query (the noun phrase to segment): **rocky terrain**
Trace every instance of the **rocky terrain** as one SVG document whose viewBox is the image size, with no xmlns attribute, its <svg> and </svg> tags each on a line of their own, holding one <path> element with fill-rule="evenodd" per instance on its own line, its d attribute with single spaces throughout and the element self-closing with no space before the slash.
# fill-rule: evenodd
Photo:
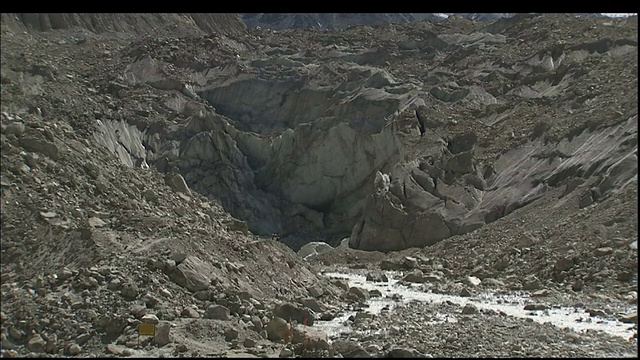
<svg viewBox="0 0 640 360">
<path fill-rule="evenodd" d="M 583 18 L 572 14 L 519 15 L 488 22 L 454 16 L 435 22 L 352 26 L 344 30 L 291 29 L 275 30 L 247 27 L 238 14 L 1 14 L 1 171 L 2 205 L 1 339 L 3 356 L 412 356 L 637 356 L 637 87 L 637 18 Z M 366 271 L 372 279 L 394 270 L 402 283 L 418 283 L 424 292 L 472 297 L 492 292 L 521 294 L 542 310 L 556 306 L 586 308 L 591 316 L 629 324 L 627 339 L 598 331 L 583 332 L 450 303 L 400 302 L 375 315 L 365 311 L 375 296 L 360 287 L 321 274 L 328 270 L 340 273 Z M 327 330 L 348 311 L 356 311 L 346 332 L 335 337 Z M 138 338 L 138 324 L 156 323 L 156 336 Z M 455 317 L 456 321 L 430 321 L 437 313 Z"/>
</svg>

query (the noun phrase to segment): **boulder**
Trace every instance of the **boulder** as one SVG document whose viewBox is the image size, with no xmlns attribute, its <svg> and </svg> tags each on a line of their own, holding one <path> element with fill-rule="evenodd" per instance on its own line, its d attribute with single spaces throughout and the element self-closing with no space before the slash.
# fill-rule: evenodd
<svg viewBox="0 0 640 360">
<path fill-rule="evenodd" d="M 186 183 L 184 178 L 180 174 L 170 173 L 165 177 L 165 181 L 168 186 L 173 190 L 177 192 L 181 192 L 188 195 L 190 192 L 189 188 Z"/>
<path fill-rule="evenodd" d="M 177 284 L 193 292 L 195 292 L 208 289 L 210 285 L 211 281 L 208 275 L 214 273 L 215 270 L 208 264 L 194 256 L 189 256 L 185 258 L 183 262 L 176 266 L 176 270 L 169 275 L 171 280 Z"/>
<path fill-rule="evenodd" d="M 383 260 L 380 264 L 380 268 L 381 270 L 390 271 L 396 271 L 401 269 L 402 267 L 402 265 L 398 263 L 391 261 L 387 260 Z"/>
<path fill-rule="evenodd" d="M 369 272 L 366 276 L 366 281 L 379 282 L 388 282 L 389 280 L 387 276 L 383 273 L 377 272 Z"/>
<path fill-rule="evenodd" d="M 323 306 L 319 303 L 317 299 L 313 298 L 307 298 L 302 301 L 304 307 L 309 308 L 315 312 L 319 313 L 323 311 L 324 306 Z"/>
<path fill-rule="evenodd" d="M 205 318 L 211 319 L 222 320 L 229 320 L 230 318 L 230 311 L 227 307 L 220 305 L 210 305 L 207 309 L 205 313 Z"/>
<path fill-rule="evenodd" d="M 164 346 L 171 342 L 170 335 L 171 324 L 164 321 L 156 325 L 155 334 L 153 340 L 154 344 L 160 347 Z"/>
<path fill-rule="evenodd" d="M 6 136 L 12 134 L 19 138 L 24 133 L 26 128 L 24 123 L 19 121 L 15 121 L 10 123 L 5 127 L 3 132 Z"/>
<path fill-rule="evenodd" d="M 474 314 L 478 313 L 478 310 L 476 306 L 470 303 L 468 303 L 463 307 L 462 312 L 462 314 L 468 315 L 469 314 Z"/>
<path fill-rule="evenodd" d="M 46 347 L 46 343 L 44 339 L 38 334 L 36 334 L 29 339 L 26 345 L 26 346 L 29 351 L 37 353 L 41 353 L 45 351 Z"/>
<path fill-rule="evenodd" d="M 402 265 L 403 268 L 411 270 L 412 269 L 414 269 L 418 267 L 418 262 L 416 258 L 406 256 L 408 257 L 404 257 Z"/>
<path fill-rule="evenodd" d="M 407 274 L 403 277 L 402 281 L 406 282 L 417 283 L 424 283 L 428 281 L 422 271 L 418 269 L 415 270 Z"/>
<path fill-rule="evenodd" d="M 274 317 L 279 317 L 283 319 L 295 321 L 300 324 L 304 323 L 306 317 L 306 324 L 310 326 L 314 324 L 314 316 L 311 312 L 304 308 L 302 308 L 290 303 L 283 303 L 275 306 L 273 312 Z"/>
<path fill-rule="evenodd" d="M 181 316 L 183 317 L 190 318 L 200 318 L 200 314 L 195 307 L 187 307 L 181 312 Z"/>
<path fill-rule="evenodd" d="M 335 340 L 332 344 L 333 348 L 335 352 L 341 355 L 345 358 L 366 358 L 371 357 L 369 353 L 357 342 L 350 340 Z"/>
<path fill-rule="evenodd" d="M 347 294 L 354 296 L 356 299 L 365 300 L 369 299 L 369 292 L 365 289 L 357 287 L 350 287 L 348 292 Z"/>
<path fill-rule="evenodd" d="M 154 324 L 158 324 L 159 322 L 159 320 L 157 316 L 152 314 L 146 314 L 140 318 L 140 321 L 143 323 Z"/>
<path fill-rule="evenodd" d="M 291 331 L 288 323 L 282 317 L 274 316 L 268 323 L 266 327 L 267 339 L 274 341 L 278 341 L 284 339 L 288 337 Z"/>
<path fill-rule="evenodd" d="M 322 296 L 324 294 L 324 290 L 322 288 L 319 284 L 315 284 L 313 285 L 308 287 L 307 289 L 310 295 L 314 297 L 314 298 L 318 298 Z"/>
<path fill-rule="evenodd" d="M 301 258 L 306 259 L 312 256 L 329 252 L 334 249 L 330 245 L 324 242 L 311 242 L 304 245 L 297 253 Z"/>
<path fill-rule="evenodd" d="M 54 143 L 44 140 L 37 139 L 37 138 L 26 137 L 20 139 L 20 145 L 26 150 L 32 152 L 36 152 L 44 155 L 54 160 L 58 160 L 59 155 L 59 151 L 58 147 Z"/>
<path fill-rule="evenodd" d="M 329 350 L 331 347 L 328 341 L 329 340 L 327 334 L 323 331 L 310 326 L 306 326 L 301 324 L 294 325 L 293 332 L 292 343 L 296 344 L 300 343 L 304 344 L 304 348 L 308 350 L 316 349 L 323 350 Z"/>
</svg>

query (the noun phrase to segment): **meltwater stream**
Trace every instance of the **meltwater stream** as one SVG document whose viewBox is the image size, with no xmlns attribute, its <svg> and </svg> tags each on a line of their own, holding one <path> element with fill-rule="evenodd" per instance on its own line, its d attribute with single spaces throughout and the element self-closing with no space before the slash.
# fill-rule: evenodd
<svg viewBox="0 0 640 360">
<path fill-rule="evenodd" d="M 596 330 L 627 339 L 632 336 L 634 331 L 630 330 L 631 324 L 626 324 L 614 319 L 605 319 L 591 316 L 585 309 L 575 308 L 553 308 L 538 311 L 524 310 L 525 304 L 529 298 L 527 294 L 517 295 L 503 295 L 486 292 L 474 297 L 465 297 L 421 291 L 420 284 L 407 285 L 394 278 L 395 272 L 386 272 L 389 282 L 374 282 L 366 281 L 366 277 L 362 274 L 327 272 L 322 275 L 330 278 L 347 280 L 350 287 L 358 287 L 370 290 L 377 289 L 382 293 L 382 297 L 368 299 L 366 312 L 377 314 L 385 307 L 391 309 L 399 304 L 417 301 L 440 303 L 448 301 L 463 306 L 469 303 L 473 304 L 479 309 L 489 309 L 520 318 L 530 318 L 534 321 L 541 323 L 549 323 L 560 328 L 570 328 L 580 332 Z M 350 333 L 349 326 L 347 321 L 350 316 L 355 315 L 358 311 L 346 311 L 339 316 L 330 321 L 317 321 L 316 325 L 327 333 L 330 338 L 336 338 L 341 333 Z M 395 300 L 390 298 L 394 294 L 401 295 L 401 300 Z M 443 322 L 449 320 L 443 318 Z"/>
</svg>

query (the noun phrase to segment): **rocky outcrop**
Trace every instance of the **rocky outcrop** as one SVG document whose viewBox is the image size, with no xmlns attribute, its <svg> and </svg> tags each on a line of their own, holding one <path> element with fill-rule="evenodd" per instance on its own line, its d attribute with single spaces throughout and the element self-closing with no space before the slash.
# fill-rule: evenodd
<svg viewBox="0 0 640 360">
<path fill-rule="evenodd" d="M 468 233 L 540 198 L 551 188 L 563 186 L 575 178 L 596 178 L 596 187 L 588 191 L 588 195 L 597 194 L 595 198 L 602 198 L 606 192 L 623 187 L 637 176 L 637 140 L 636 115 L 614 126 L 593 131 L 584 130 L 580 135 L 554 143 L 546 143 L 536 140 L 505 153 L 495 162 L 495 173 L 479 169 L 475 164 L 473 152 L 473 136 L 464 135 L 450 143 L 449 149 L 443 147 L 441 156 L 437 161 L 427 160 L 413 166 L 404 164 L 394 167 L 391 176 L 391 185 L 388 190 L 383 187 L 368 197 L 365 213 L 353 230 L 348 246 L 355 249 L 389 251 L 429 245 L 453 235 Z"/>
</svg>

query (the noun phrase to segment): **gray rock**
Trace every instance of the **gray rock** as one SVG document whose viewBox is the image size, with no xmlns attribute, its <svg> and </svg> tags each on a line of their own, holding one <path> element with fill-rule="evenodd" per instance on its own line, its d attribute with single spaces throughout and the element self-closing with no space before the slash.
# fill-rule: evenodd
<svg viewBox="0 0 640 360">
<path fill-rule="evenodd" d="M 373 354 L 381 352 L 383 350 L 382 346 L 381 346 L 377 344 L 370 344 L 366 346 L 365 349 L 369 354 Z"/>
<path fill-rule="evenodd" d="M 131 306 L 129 313 L 135 317 L 136 319 L 140 319 L 143 317 L 147 314 L 147 310 L 146 306 L 138 304 L 134 304 L 136 305 Z"/>
<path fill-rule="evenodd" d="M 524 306 L 524 310 L 529 310 L 533 311 L 540 310 L 545 310 L 549 308 L 547 305 L 538 303 L 532 303 Z"/>
<path fill-rule="evenodd" d="M 57 336 L 54 332 L 54 334 L 50 334 L 45 340 L 46 340 L 46 347 L 45 351 L 48 353 L 55 353 L 57 349 L 57 344 L 58 338 L 57 340 Z"/>
<path fill-rule="evenodd" d="M 205 313 L 205 318 L 211 319 L 222 320 L 230 320 L 230 311 L 227 307 L 220 305 L 210 305 L 207 309 Z"/>
<path fill-rule="evenodd" d="M 374 297 L 382 297 L 382 294 L 380 290 L 376 289 L 373 289 L 369 291 L 369 296 L 373 298 Z"/>
<path fill-rule="evenodd" d="M 124 330 L 128 323 L 127 319 L 122 317 L 116 316 L 110 316 L 104 315 L 96 319 L 96 327 L 105 331 L 108 336 L 116 336 L 121 335 L 123 330 Z"/>
<path fill-rule="evenodd" d="M 152 314 L 146 314 L 140 318 L 141 323 L 158 324 L 159 322 L 159 320 L 157 316 Z"/>
<path fill-rule="evenodd" d="M 250 338 L 246 338 L 243 342 L 243 346 L 247 348 L 252 348 L 256 346 L 257 344 L 258 343 L 254 340 Z"/>
<path fill-rule="evenodd" d="M 347 294 L 354 296 L 356 299 L 367 300 L 369 299 L 369 292 L 365 289 L 358 287 L 350 287 L 348 292 Z"/>
<path fill-rule="evenodd" d="M 225 338 L 225 341 L 229 342 L 238 338 L 239 333 L 236 329 L 230 328 L 226 330 L 225 330 L 224 334 Z"/>
<path fill-rule="evenodd" d="M 545 289 L 540 289 L 531 294 L 532 297 L 545 297 L 549 295 L 550 294 L 549 290 Z"/>
<path fill-rule="evenodd" d="M 371 357 L 369 353 L 358 343 L 354 341 L 348 340 L 335 340 L 332 344 L 334 351 L 339 354 L 346 358 L 356 357 L 360 358 L 365 357 Z"/>
<path fill-rule="evenodd" d="M 132 282 L 128 282 L 123 284 L 121 288 L 120 293 L 122 297 L 128 300 L 133 300 L 138 296 L 139 292 L 138 286 L 134 283 Z"/>
<path fill-rule="evenodd" d="M 67 350 L 67 354 L 73 356 L 79 355 L 82 351 L 82 349 L 80 345 L 76 344 L 71 344 L 68 348 Z"/>
<path fill-rule="evenodd" d="M 141 297 L 141 300 L 150 308 L 156 307 L 161 302 L 160 299 L 148 293 Z"/>
<path fill-rule="evenodd" d="M 557 271 L 566 271 L 572 268 L 574 265 L 573 259 L 569 257 L 564 257 L 560 258 L 555 262 L 554 267 Z"/>
<path fill-rule="evenodd" d="M 168 186 L 173 190 L 177 192 L 181 192 L 188 195 L 190 192 L 189 188 L 181 174 L 173 174 L 169 173 L 165 178 L 165 181 Z"/>
<path fill-rule="evenodd" d="M 285 348 L 283 349 L 282 349 L 279 355 L 279 357 L 283 358 L 286 357 L 290 357 L 294 355 L 294 353 L 291 349 Z"/>
<path fill-rule="evenodd" d="M 19 138 L 24 133 L 26 128 L 24 123 L 23 123 L 19 121 L 15 121 L 10 123 L 4 128 L 4 135 L 8 135 L 12 134 Z"/>
<path fill-rule="evenodd" d="M 598 248 L 594 251 L 594 255 L 597 256 L 604 256 L 612 253 L 613 251 L 614 250 L 610 247 L 601 247 L 603 248 Z"/>
<path fill-rule="evenodd" d="M 256 316 L 252 316 L 251 318 L 251 322 L 254 330 L 258 332 L 259 332 L 263 329 L 264 325 L 260 317 Z"/>
<path fill-rule="evenodd" d="M 467 303 L 462 310 L 462 314 L 474 314 L 478 313 L 478 310 L 476 306 L 470 303 Z"/>
<path fill-rule="evenodd" d="M 42 154 L 54 160 L 58 160 L 59 154 L 59 150 L 57 146 L 53 143 L 45 140 L 41 140 L 36 138 L 30 138 L 24 137 L 20 139 L 20 144 L 25 150 Z"/>
<path fill-rule="evenodd" d="M 388 260 L 382 260 L 380 264 L 380 268 L 381 270 L 392 271 L 396 271 L 401 269 L 402 267 L 402 265 Z"/>
<path fill-rule="evenodd" d="M 192 307 L 188 307 L 184 309 L 181 314 L 182 317 L 191 318 L 200 318 L 200 315 L 196 308 Z"/>
<path fill-rule="evenodd" d="M 174 261 L 176 265 L 178 265 L 184 261 L 188 256 L 187 254 L 183 253 L 173 253 L 170 258 L 170 259 Z"/>
<path fill-rule="evenodd" d="M 345 291 L 348 291 L 349 289 L 349 283 L 343 280 L 333 280 L 332 283 L 333 284 L 339 288 Z"/>
<path fill-rule="evenodd" d="M 388 282 L 389 280 L 387 276 L 383 273 L 375 272 L 369 272 L 366 276 L 366 281 L 379 282 Z"/>
<path fill-rule="evenodd" d="M 493 287 L 502 288 L 506 287 L 505 283 L 500 280 L 493 278 L 486 278 L 482 280 L 482 283 L 486 285 L 486 286 Z"/>
<path fill-rule="evenodd" d="M 114 291 L 116 291 L 120 289 L 122 285 L 122 283 L 119 278 L 118 280 L 117 278 L 112 280 L 111 280 L 107 286 L 108 289 Z"/>
<path fill-rule="evenodd" d="M 45 352 L 46 347 L 46 343 L 44 339 L 38 334 L 36 334 L 29 339 L 26 345 L 27 349 L 32 352 L 39 353 Z"/>
<path fill-rule="evenodd" d="M 584 284 L 582 280 L 581 279 L 577 279 L 573 284 L 572 286 L 572 290 L 575 291 L 581 291 L 583 288 Z"/>
<path fill-rule="evenodd" d="M 630 281 L 633 277 L 633 273 L 628 271 L 622 271 L 618 273 L 616 277 L 617 280 L 622 282 L 626 282 Z"/>
<path fill-rule="evenodd" d="M 638 322 L 637 310 L 621 316 L 619 317 L 619 321 L 623 322 L 624 323 L 633 323 L 637 324 Z"/>
<path fill-rule="evenodd" d="M 119 346 L 115 344 L 107 344 L 105 349 L 107 353 L 117 355 L 125 355 L 125 351 L 128 350 L 127 348 Z"/>
<path fill-rule="evenodd" d="M 469 276 L 464 279 L 464 282 L 467 284 L 475 287 L 480 285 L 482 281 L 478 278 L 474 276 Z"/>
<path fill-rule="evenodd" d="M 523 289 L 526 290 L 535 290 L 539 289 L 541 285 L 539 280 L 533 275 L 530 275 L 524 279 L 523 285 Z"/>
<path fill-rule="evenodd" d="M 402 281 L 414 283 L 424 283 L 428 281 L 425 277 L 422 271 L 418 269 L 415 270 L 407 274 L 403 277 Z"/>
<path fill-rule="evenodd" d="M 472 293 L 465 287 L 464 287 L 460 290 L 459 295 L 459 296 L 464 297 L 468 297 L 472 296 Z"/>
<path fill-rule="evenodd" d="M 169 275 L 171 280 L 177 284 L 193 292 L 209 289 L 211 281 L 208 275 L 214 273 L 215 269 L 195 256 L 189 256 L 175 268 L 177 269 Z"/>
<path fill-rule="evenodd" d="M 172 259 L 168 259 L 163 262 L 163 270 L 165 274 L 170 274 L 176 270 L 177 263 L 173 260 Z"/>
<path fill-rule="evenodd" d="M 290 303 L 283 303 L 275 306 L 273 312 L 274 317 L 279 317 L 283 319 L 295 321 L 300 324 L 303 324 L 306 320 L 306 324 L 310 326 L 314 325 L 314 315 L 306 309 L 302 308 Z"/>
<path fill-rule="evenodd" d="M 93 336 L 89 333 L 82 333 L 84 334 L 79 335 L 75 340 L 78 345 L 82 346 Z"/>
<path fill-rule="evenodd" d="M 319 298 L 320 297 L 324 294 L 324 290 L 322 288 L 319 284 L 315 284 L 313 285 L 308 287 L 307 289 L 309 292 L 309 294 L 315 298 Z"/>
<path fill-rule="evenodd" d="M 156 325 L 155 334 L 153 340 L 154 344 L 160 347 L 164 346 L 171 342 L 170 335 L 171 324 L 164 321 Z"/>
<path fill-rule="evenodd" d="M 414 269 L 418 267 L 418 262 L 416 258 L 406 256 L 408 257 L 404 257 L 402 265 L 403 268 L 408 269 Z"/>
<path fill-rule="evenodd" d="M 143 197 L 146 201 L 151 202 L 157 202 L 158 198 L 158 197 L 156 193 L 153 189 L 146 189 L 142 194 Z"/>
<path fill-rule="evenodd" d="M 14 327 L 11 327 L 9 330 L 9 335 L 11 338 L 12 339 L 17 341 L 21 340 L 24 336 L 25 334 L 20 330 Z"/>
<path fill-rule="evenodd" d="M 313 298 L 307 298 L 303 300 L 303 306 L 304 306 L 318 313 L 323 311 L 323 306 L 319 303 L 317 299 Z"/>
<path fill-rule="evenodd" d="M 268 339 L 272 341 L 278 341 L 284 339 L 288 337 L 291 331 L 287 322 L 283 318 L 275 316 L 275 317 L 271 319 L 268 323 L 266 327 L 266 334 Z"/>
<path fill-rule="evenodd" d="M 304 245 L 297 253 L 298 255 L 304 259 L 307 259 L 308 257 L 329 252 L 334 249 L 328 244 L 324 242 L 311 242 Z"/>
</svg>

